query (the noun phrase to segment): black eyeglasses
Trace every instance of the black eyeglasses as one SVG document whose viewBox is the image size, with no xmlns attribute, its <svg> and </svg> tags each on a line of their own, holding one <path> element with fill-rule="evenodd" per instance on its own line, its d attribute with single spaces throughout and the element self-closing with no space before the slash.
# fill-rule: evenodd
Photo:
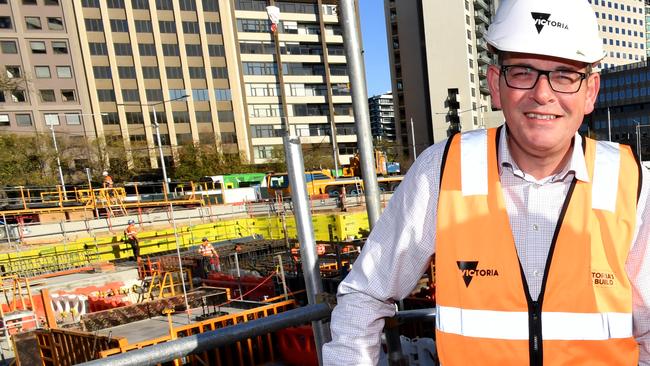
<svg viewBox="0 0 650 366">
<path fill-rule="evenodd" d="M 575 93 L 580 89 L 582 82 L 590 74 L 582 72 L 567 70 L 555 70 L 551 71 L 535 69 L 529 66 L 517 65 L 501 65 L 501 72 L 504 76 L 507 86 L 511 88 L 527 90 L 532 89 L 535 87 L 541 75 L 545 75 L 549 82 L 551 89 L 560 93 Z"/>
</svg>

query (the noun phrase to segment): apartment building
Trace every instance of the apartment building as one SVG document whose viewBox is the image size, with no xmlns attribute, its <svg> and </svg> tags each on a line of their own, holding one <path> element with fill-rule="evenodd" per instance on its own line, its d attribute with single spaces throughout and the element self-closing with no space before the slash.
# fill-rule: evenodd
<svg viewBox="0 0 650 366">
<path fill-rule="evenodd" d="M 431 145 L 446 138 L 454 132 L 492 126 L 501 122 L 500 113 L 492 111 L 486 79 L 487 66 L 491 61 L 484 38 L 495 5 L 489 0 L 468 0 L 447 2 L 427 1 L 407 1 L 385 0 L 389 55 L 395 108 L 396 134 L 406 156 L 412 157 L 412 149 L 408 148 L 414 137 L 417 154 Z M 413 131 L 410 123 L 413 119 Z"/>
<path fill-rule="evenodd" d="M 397 137 L 395 131 L 395 125 L 393 95 L 388 91 L 387 93 L 373 96 L 368 98 L 371 130 L 372 135 L 375 140 L 391 142 L 395 142 Z"/>
<path fill-rule="evenodd" d="M 173 165 L 179 146 L 194 143 L 219 145 L 225 153 L 240 154 L 253 163 L 268 161 L 274 148 L 282 148 L 279 133 L 286 121 L 307 145 L 337 146 L 343 164 L 354 151 L 356 140 L 342 36 L 334 1 L 320 0 L 291 1 L 255 0 L 40 0 L 0 1 L 0 39 L 3 55 L 1 67 L 20 65 L 22 69 L 45 75 L 45 69 L 34 66 L 49 66 L 51 78 L 28 80 L 34 91 L 54 89 L 54 99 L 45 91 L 45 103 L 40 95 L 18 98 L 8 95 L 1 102 L 9 121 L 3 130 L 14 131 L 25 117 L 15 118 L 24 111 L 31 113 L 31 126 L 21 127 L 26 131 L 43 131 L 46 127 L 45 111 L 64 115 L 69 110 L 77 111 L 87 134 L 105 140 L 108 145 L 122 146 L 126 156 L 108 156 L 112 164 L 126 162 L 133 167 L 158 167 L 157 125 L 166 162 Z M 282 12 L 279 28 L 279 61 L 266 10 L 267 5 L 277 5 Z M 69 46 L 63 57 L 52 47 L 59 38 Z M 80 129 L 65 120 L 55 129 L 59 133 Z M 16 56 L 5 57 L 5 42 L 15 42 Z M 46 54 L 35 52 L 31 46 L 34 41 L 45 43 Z M 57 66 L 71 66 L 67 80 L 59 76 Z M 43 26 L 40 30 L 31 30 L 35 23 L 32 17 L 37 17 Z M 75 90 L 75 100 L 70 102 L 69 92 L 70 88 Z M 0 111 L 0 133 L 5 118 Z M 12 52 L 12 45 L 7 43 L 6 52 Z"/>
<path fill-rule="evenodd" d="M 10 90 L 0 91 L 0 133 L 10 132 L 19 135 L 50 134 L 50 127 L 55 130 L 62 140 L 68 140 L 68 146 L 82 146 L 85 138 L 92 138 L 96 136 L 86 78 L 83 69 L 84 62 L 77 50 L 81 48 L 75 24 L 72 2 L 59 0 L 24 0 L 16 1 L 0 0 L 0 71 L 2 75 L 3 84 L 11 85 Z M 76 160 L 83 160 L 86 154 L 77 154 Z"/>
</svg>

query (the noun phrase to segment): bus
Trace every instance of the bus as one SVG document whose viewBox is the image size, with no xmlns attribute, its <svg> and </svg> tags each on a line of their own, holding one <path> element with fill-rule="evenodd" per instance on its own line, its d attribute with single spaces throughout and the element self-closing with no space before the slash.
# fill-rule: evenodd
<svg viewBox="0 0 650 366">
<path fill-rule="evenodd" d="M 317 196 L 339 197 L 344 193 L 352 196 L 362 194 L 364 189 L 363 180 L 357 177 L 342 178 L 334 179 L 327 169 L 320 171 L 305 172 L 307 193 L 310 197 Z M 267 187 L 270 198 L 280 194 L 285 197 L 291 196 L 291 190 L 287 173 L 275 173 L 267 175 Z M 380 192 L 390 192 L 394 191 L 403 179 L 403 176 L 389 176 L 387 177 L 377 177 Z"/>
</svg>

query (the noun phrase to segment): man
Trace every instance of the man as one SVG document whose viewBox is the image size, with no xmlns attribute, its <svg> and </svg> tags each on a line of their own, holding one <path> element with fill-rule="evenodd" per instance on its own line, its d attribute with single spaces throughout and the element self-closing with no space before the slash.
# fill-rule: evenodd
<svg viewBox="0 0 650 366">
<path fill-rule="evenodd" d="M 139 249 L 139 240 L 137 236 L 138 231 L 135 225 L 135 221 L 131 219 L 128 221 L 128 225 L 124 231 L 125 236 L 127 241 L 131 246 L 133 252 L 134 258 L 137 261 L 140 256 Z"/>
<path fill-rule="evenodd" d="M 585 114 L 592 113 L 601 77 L 590 69 L 604 57 L 595 16 L 587 0 L 502 0 L 486 38 L 500 65 L 490 65 L 487 75 L 494 107 L 504 110 L 505 127 L 467 132 L 430 147 L 415 162 L 373 230 L 352 270 L 338 289 L 338 304 L 332 315 L 332 341 L 323 347 L 325 365 L 376 365 L 384 317 L 394 316 L 396 301 L 410 294 L 435 252 L 436 288 L 436 335 L 437 349 L 442 365 L 650 365 L 650 239 L 649 172 L 639 167 L 629 147 L 611 143 L 599 143 L 576 134 Z"/>
<path fill-rule="evenodd" d="M 103 183 L 103 188 L 112 188 L 113 186 L 113 180 L 112 178 L 107 171 L 104 171 L 102 175 L 103 175 L 104 178 Z"/>
<path fill-rule="evenodd" d="M 200 255 L 202 259 L 202 264 L 201 268 L 203 272 L 203 278 L 207 278 L 208 274 L 212 269 L 216 269 L 217 273 L 221 271 L 220 265 L 220 261 L 218 253 L 209 241 L 207 237 L 204 237 L 201 244 L 198 249 Z"/>
</svg>

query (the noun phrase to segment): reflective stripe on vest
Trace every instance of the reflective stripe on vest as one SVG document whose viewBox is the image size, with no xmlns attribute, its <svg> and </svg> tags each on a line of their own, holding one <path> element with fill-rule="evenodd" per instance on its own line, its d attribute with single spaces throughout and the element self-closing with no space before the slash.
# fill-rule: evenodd
<svg viewBox="0 0 650 366">
<path fill-rule="evenodd" d="M 473 310 L 442 306 L 437 306 L 436 327 L 443 332 L 470 337 L 511 340 L 528 340 L 529 336 L 528 319 L 528 312 L 514 312 L 483 310 Z M 612 338 L 626 338 L 632 336 L 632 313 L 582 313 L 542 312 L 542 335 L 544 340 L 606 340 Z"/>
</svg>

